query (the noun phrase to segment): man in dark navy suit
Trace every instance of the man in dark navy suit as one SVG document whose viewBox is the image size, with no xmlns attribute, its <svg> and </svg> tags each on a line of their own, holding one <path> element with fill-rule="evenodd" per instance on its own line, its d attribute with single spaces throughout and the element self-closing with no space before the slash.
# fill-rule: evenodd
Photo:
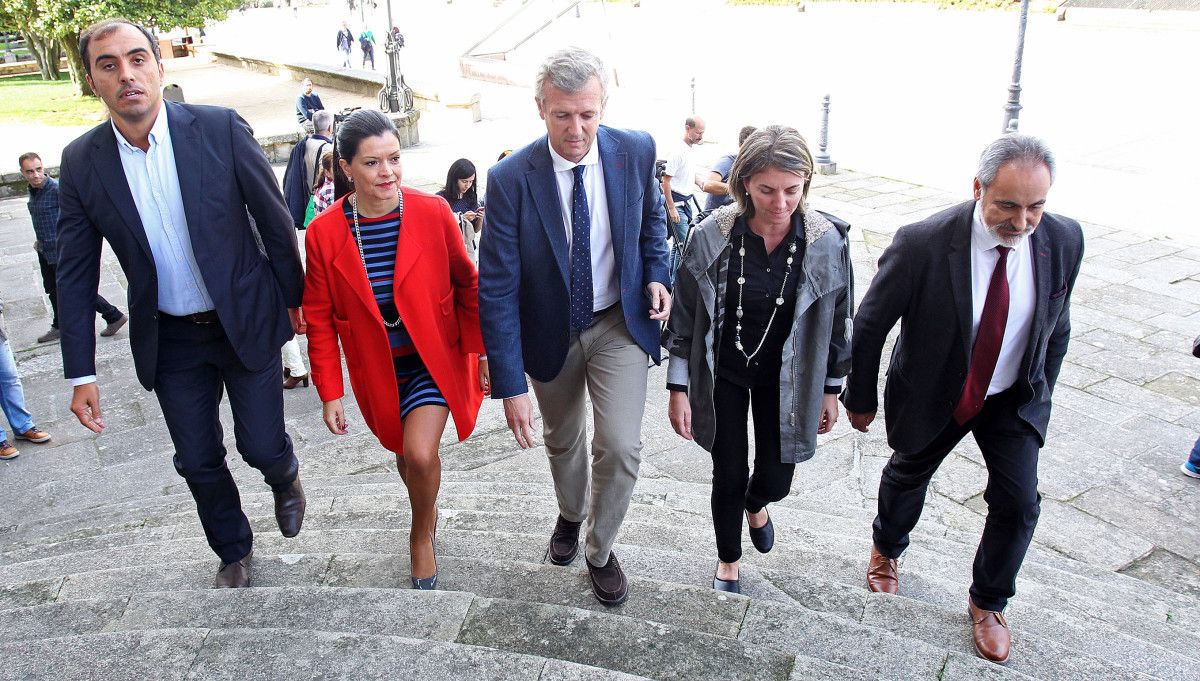
<svg viewBox="0 0 1200 681">
<path fill-rule="evenodd" d="M 574 48 L 554 53 L 541 67 L 535 87 L 537 107 L 549 134 L 505 158 L 489 173 L 487 229 L 480 256 L 480 319 L 490 362 L 493 397 L 503 399 L 508 423 L 521 447 L 533 447 L 532 407 L 525 376 L 530 375 L 543 417 L 545 442 L 560 510 L 547 553 L 550 561 L 564 566 L 575 558 L 581 526 L 586 520 L 586 560 L 596 598 L 607 605 L 623 603 L 628 593 L 627 580 L 611 548 L 627 510 L 640 465 L 640 431 L 646 395 L 647 355 L 658 361 L 660 323 L 670 311 L 663 197 L 653 176 L 655 145 L 647 133 L 600 126 L 607 95 L 607 72 L 598 57 Z M 595 427 L 589 467 L 585 407 L 590 396 Z"/>
<path fill-rule="evenodd" d="M 215 583 L 219 588 L 248 586 L 253 536 L 227 463 L 218 409 L 223 390 L 229 393 L 238 452 L 273 488 L 277 521 L 284 536 L 296 536 L 306 507 L 292 444 L 284 428 L 279 349 L 293 332 L 303 333 L 301 305 L 303 272 L 291 222 L 272 170 L 245 122 L 230 109 L 162 102 L 163 70 L 156 41 L 144 27 L 122 19 L 101 21 L 85 30 L 79 41 L 88 83 L 107 105 L 111 118 L 71 143 L 61 157 L 58 279 L 64 370 L 74 387 L 71 409 L 83 425 L 98 433 L 104 428 L 96 371 L 93 308 L 99 280 L 102 240 L 107 240 L 128 278 L 130 337 L 137 377 L 143 386 L 156 393 L 175 448 L 174 465 L 191 490 L 209 544 L 222 561 Z"/>
<path fill-rule="evenodd" d="M 878 270 L 854 320 L 851 375 L 843 399 L 852 425 L 865 433 L 877 410 L 877 381 L 882 349 L 890 329 L 900 320 L 902 328 L 891 357 L 884 396 L 886 431 L 893 454 L 882 473 L 867 578 L 871 591 L 897 593 L 897 562 L 921 513 L 928 483 L 943 459 L 969 432 L 976 439 L 989 473 L 984 497 L 989 509 L 975 561 L 968 602 L 976 651 L 987 660 L 1005 662 L 1012 642 L 1002 611 L 1015 592 L 1015 581 L 1039 517 L 1040 499 L 1037 489 L 1037 456 L 1045 441 L 1053 391 L 1070 337 L 1069 301 L 1083 257 L 1083 235 L 1077 221 L 1043 211 L 1055 170 L 1052 153 L 1040 139 L 1013 133 L 996 140 L 983 151 L 974 184 L 974 199 L 902 228 L 880 258 Z"/>
</svg>

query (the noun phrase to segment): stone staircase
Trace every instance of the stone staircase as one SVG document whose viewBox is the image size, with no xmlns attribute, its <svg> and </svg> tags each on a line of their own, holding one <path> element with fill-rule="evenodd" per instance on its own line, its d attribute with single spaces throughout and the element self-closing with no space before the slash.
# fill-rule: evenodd
<svg viewBox="0 0 1200 681">
<path fill-rule="evenodd" d="M 931 506 L 901 564 L 901 595 L 869 594 L 863 581 L 873 510 L 816 460 L 799 467 L 793 495 L 772 507 L 778 542 L 771 554 L 757 555 L 747 541 L 740 596 L 708 589 L 715 565 L 704 452 L 667 431 L 664 400 L 653 392 L 647 405 L 643 475 L 615 550 L 631 579 L 631 596 L 624 606 L 608 609 L 593 600 L 582 558 L 566 568 L 542 562 L 556 507 L 543 449 L 516 450 L 497 404 L 486 404 L 474 436 L 461 445 L 446 435 L 438 531 L 439 592 L 408 589 L 408 500 L 388 455 L 363 428 L 361 418 L 350 404 L 351 436 L 332 437 L 319 420 L 319 402 L 311 389 L 287 392 L 288 429 L 296 443 L 309 504 L 302 534 L 285 540 L 274 525 L 272 498 L 260 476 L 240 462 L 229 438 L 230 463 L 256 534 L 252 588 L 233 592 L 209 588 L 218 563 L 204 542 L 189 493 L 170 465 L 170 446 L 156 401 L 133 380 L 126 341 L 100 343 L 107 432 L 94 439 L 64 412 L 67 399 L 53 348 L 21 353 L 21 370 L 32 410 L 56 440 L 46 446 L 23 445 L 21 458 L 0 465 L 8 522 L 0 533 L 0 679 L 446 678 L 545 679 L 1200 679 L 1200 600 L 1033 546 L 1007 613 L 1014 632 L 1014 655 L 1004 668 L 974 656 L 964 603 L 978 534 Z M 821 446 L 827 459 L 858 441 L 842 424 Z M 660 386 L 662 369 L 652 369 L 650 381 Z"/>
</svg>

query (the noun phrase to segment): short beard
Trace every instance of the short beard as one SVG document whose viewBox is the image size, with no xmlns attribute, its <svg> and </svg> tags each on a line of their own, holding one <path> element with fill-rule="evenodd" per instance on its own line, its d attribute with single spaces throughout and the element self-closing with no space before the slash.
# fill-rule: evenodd
<svg viewBox="0 0 1200 681">
<path fill-rule="evenodd" d="M 1003 223 L 999 225 L 988 225 L 986 230 L 1005 246 L 1012 248 L 1019 247 L 1030 232 L 1024 231 L 1015 237 L 1000 231 L 1002 227 L 1007 228 L 1013 226 L 1009 223 Z"/>
</svg>

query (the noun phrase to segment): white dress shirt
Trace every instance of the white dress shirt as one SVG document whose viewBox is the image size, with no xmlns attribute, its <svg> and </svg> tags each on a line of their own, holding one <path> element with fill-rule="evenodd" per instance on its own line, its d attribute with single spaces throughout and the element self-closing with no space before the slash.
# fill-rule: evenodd
<svg viewBox="0 0 1200 681">
<path fill-rule="evenodd" d="M 1022 361 L 1030 339 L 1035 303 L 1035 284 L 1030 240 L 1027 236 L 1009 252 L 1006 265 L 1010 301 L 1007 321 L 997 363 L 986 394 L 990 396 L 1008 389 L 1016 382 Z M 972 349 L 992 276 L 999 258 L 996 246 L 1004 245 L 998 238 L 988 231 L 983 221 L 980 205 L 977 201 L 972 222 L 971 247 L 972 293 Z"/>
<path fill-rule="evenodd" d="M 609 212 L 602 165 L 599 160 L 598 139 L 577 165 L 559 155 L 550 145 L 549 149 L 560 200 L 560 207 L 566 231 L 568 258 L 572 241 L 572 214 L 573 170 L 576 165 L 584 166 L 583 177 L 584 187 L 591 219 L 590 253 L 592 263 L 593 311 L 603 310 L 620 301 L 620 285 L 613 246 Z"/>
<path fill-rule="evenodd" d="M 214 304 L 207 290 L 194 255 L 184 208 L 168 121 L 168 107 L 164 102 L 149 134 L 149 150 L 144 152 L 128 142 L 113 124 L 123 170 L 154 259 L 158 284 L 158 309 L 168 314 L 180 316 L 214 309 Z"/>
</svg>

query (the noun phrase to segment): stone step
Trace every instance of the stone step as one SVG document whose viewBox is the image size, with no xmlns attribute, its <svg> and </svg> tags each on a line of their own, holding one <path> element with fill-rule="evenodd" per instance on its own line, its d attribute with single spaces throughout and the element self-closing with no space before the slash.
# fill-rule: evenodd
<svg viewBox="0 0 1200 681">
<path fill-rule="evenodd" d="M 366 634 L 496 648 L 535 657 L 578 663 L 655 678 L 725 678 L 787 679 L 796 665 L 796 657 L 738 641 L 737 637 L 701 633 L 680 625 L 666 625 L 626 616 L 619 610 L 585 609 L 506 599 L 491 599 L 453 591 L 423 592 L 393 589 L 282 588 L 142 593 L 126 597 L 66 602 L 0 612 L 0 624 L 13 642 L 103 631 L 202 628 L 220 632 L 243 629 L 295 630 L 353 635 Z M 841 668 L 815 659 L 801 659 L 802 668 L 833 672 Z"/>
<path fill-rule="evenodd" d="M 188 627 L 93 633 L 26 641 L 0 642 L 0 681 L 83 679 L 181 681 L 185 679 L 228 680 L 280 678 L 344 679 L 389 681 L 400 678 L 489 679 L 523 679 L 543 681 L 574 681 L 585 678 L 606 681 L 635 681 L 638 677 L 563 661 L 540 658 L 479 646 L 365 633 L 352 634 L 300 629 L 211 629 Z"/>
<path fill-rule="evenodd" d="M 1099 582 L 1104 591 L 1138 601 L 1140 609 L 1182 623 L 1200 623 L 1200 606 L 1195 599 L 1171 593 L 1130 578 L 1088 566 L 1035 548 L 1027 558 L 1022 574 L 1030 583 L 1029 575 L 1036 574 L 1076 592 L 1082 588 L 1081 579 Z M 447 492 L 441 500 L 444 527 L 512 530 L 544 526 L 555 511 L 553 497 L 542 495 L 459 495 Z M 707 517 L 699 499 L 672 493 L 667 500 L 655 493 L 640 494 L 630 509 L 627 531 L 636 530 L 634 537 L 621 537 L 625 543 L 660 544 L 655 526 L 660 520 L 670 520 L 669 532 L 673 535 L 685 526 L 690 542 L 700 546 L 712 546 Z M 407 526 L 406 496 L 394 491 L 377 495 L 357 494 L 312 502 L 306 527 L 311 530 L 326 527 L 375 527 L 388 529 Z M 919 525 L 914 535 L 918 540 L 905 559 L 910 568 L 942 570 L 968 575 L 976 538 L 926 536 Z M 774 507 L 782 543 L 810 543 L 817 534 L 836 534 L 857 547 L 864 535 L 844 535 L 851 530 L 838 516 L 796 508 L 786 502 Z M 153 518 L 142 522 L 172 524 L 188 522 L 187 529 L 172 532 L 156 529 L 143 536 L 153 539 L 199 535 L 190 498 L 180 499 L 181 509 L 168 518 Z M 266 533 L 275 532 L 269 494 L 248 495 L 244 506 L 254 518 L 255 527 Z M 43 556 L 60 548 L 31 541 L 27 553 Z M 520 509 L 527 512 L 542 508 L 542 514 L 530 513 L 528 518 L 500 514 L 502 509 Z M 128 538 L 138 540 L 137 530 L 124 530 Z M 649 529 L 638 525 L 646 518 L 653 520 Z M 338 511 L 321 514 L 326 505 Z M 129 539 L 115 538 L 103 541 L 119 543 Z M 957 558 L 957 564 L 946 565 L 949 557 Z M 508 525 L 495 525 L 494 519 L 504 520 Z M 23 554 L 14 554 L 9 561 Z"/>
<path fill-rule="evenodd" d="M 701 566 L 690 556 L 619 545 L 618 552 L 632 577 L 633 595 L 625 608 L 642 620 L 682 622 L 694 627 L 704 620 L 703 632 L 727 635 L 744 602 L 714 601 L 733 611 L 729 616 L 699 620 L 678 601 L 700 595 L 698 607 L 694 602 L 686 607 L 708 609 L 716 592 L 700 587 L 665 583 L 685 580 L 704 585 L 711 579 L 710 567 Z M 525 537 L 529 545 L 505 559 L 517 562 L 481 561 L 469 547 L 465 558 L 448 557 L 445 541 L 439 548 L 443 585 L 486 596 L 509 597 L 515 584 L 528 585 L 528 597 L 538 602 L 601 609 L 591 597 L 585 571 L 576 567 L 570 569 L 519 563 L 545 546 L 540 537 Z M 407 555 L 290 555 L 262 557 L 256 560 L 255 584 L 275 586 L 320 584 L 357 587 L 403 587 L 407 582 Z M 39 602 L 52 594 L 61 600 L 134 590 L 130 585 L 159 589 L 205 588 L 210 582 L 215 563 L 212 558 L 175 565 L 162 565 L 151 558 L 143 568 L 128 567 L 66 576 L 58 586 L 39 580 L 9 591 L 24 598 L 13 603 Z M 783 572 L 758 573 L 750 566 L 743 568 L 743 586 L 756 602 L 794 600 L 804 607 L 861 623 L 867 615 L 870 595 L 862 587 L 819 580 L 810 569 L 801 576 Z M 1061 660 L 1064 650 L 1079 658 L 1080 653 L 1052 641 L 1059 626 L 1073 626 L 1079 645 L 1086 648 L 1125 634 L 1106 623 L 1053 614 L 1020 597 L 1010 610 L 1016 631 L 1047 639 L 1033 649 L 1032 659 Z M 918 598 L 932 598 L 928 604 L 901 598 L 892 600 L 933 608 L 939 637 L 946 631 L 965 632 L 965 616 L 959 613 L 967 584 L 940 583 L 923 576 L 904 577 L 905 594 L 915 590 Z M 1139 636 L 1155 635 L 1150 643 L 1131 641 L 1126 645 L 1141 649 L 1150 659 L 1164 651 L 1149 646 L 1159 642 L 1184 655 L 1199 648 L 1193 635 L 1179 628 L 1127 614 L 1118 622 L 1137 625 Z M 852 565 L 838 575 L 843 581 L 861 582 L 861 565 Z M 1112 663 L 1092 660 L 1092 668 Z M 1107 649 L 1093 650 L 1102 659 Z M 514 534 L 504 544 L 513 547 Z M 912 617 L 924 615 L 919 609 Z"/>
</svg>

